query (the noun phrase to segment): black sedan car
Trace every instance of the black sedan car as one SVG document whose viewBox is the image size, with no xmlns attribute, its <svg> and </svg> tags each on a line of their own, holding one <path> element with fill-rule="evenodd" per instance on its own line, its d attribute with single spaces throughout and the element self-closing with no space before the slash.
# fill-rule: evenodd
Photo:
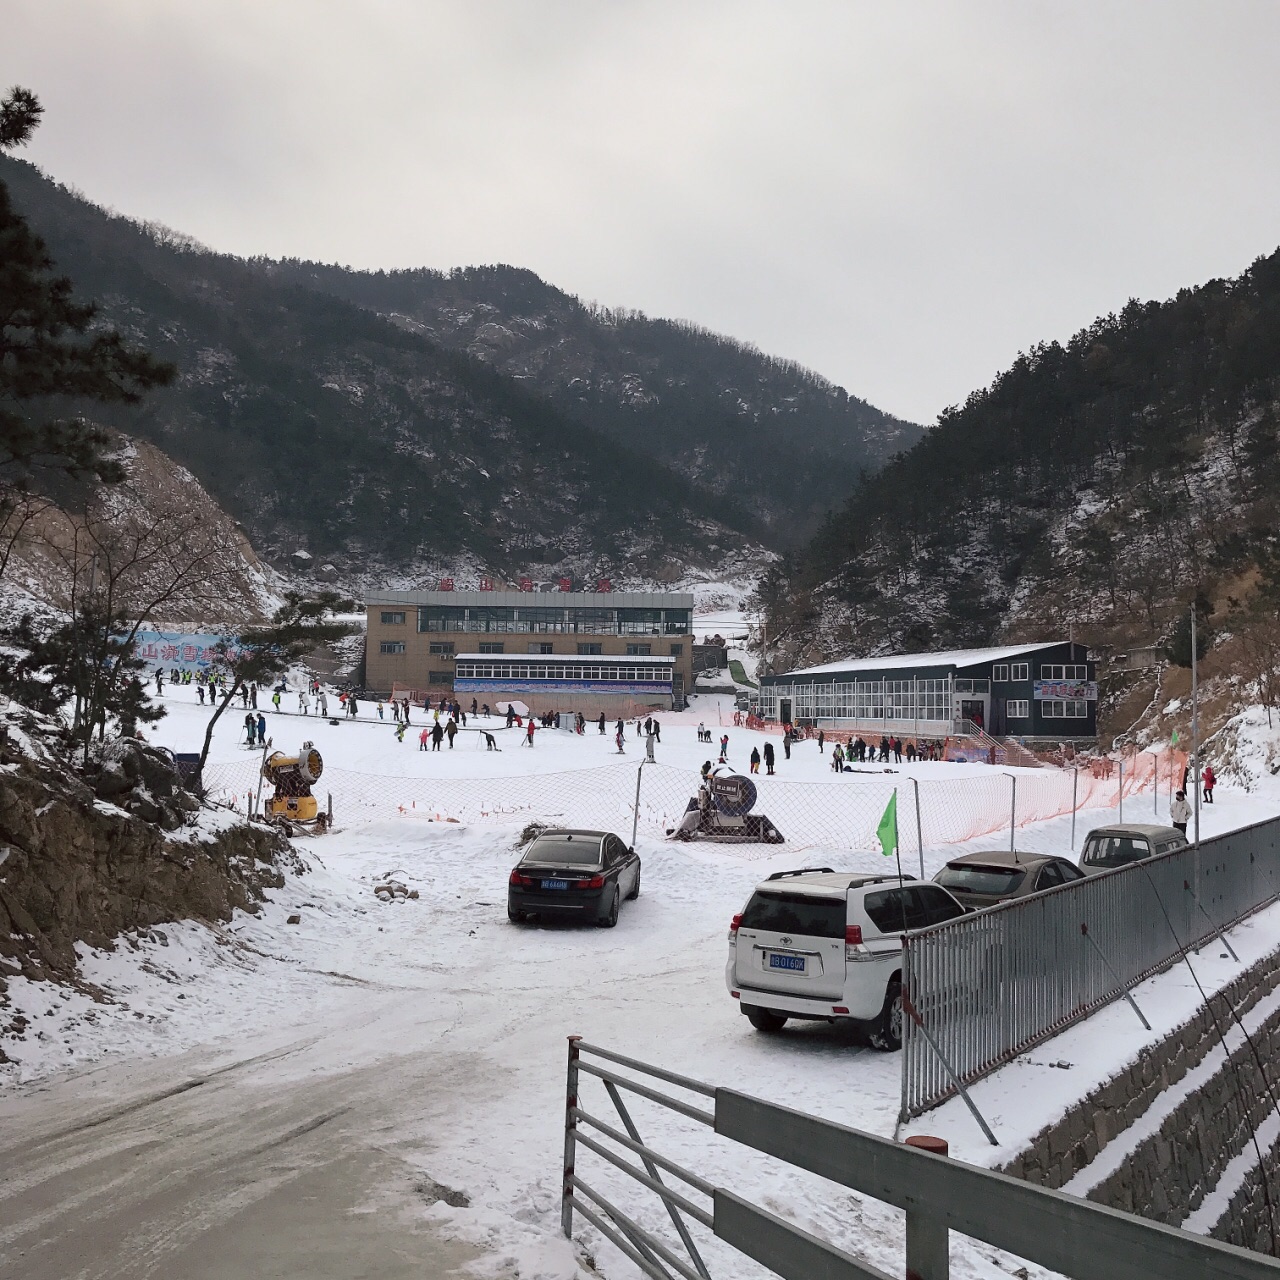
<svg viewBox="0 0 1280 1280">
<path fill-rule="evenodd" d="M 581 918 L 611 929 L 617 923 L 622 899 L 635 899 L 639 895 L 641 863 L 637 854 L 615 835 L 600 831 L 558 829 L 541 833 L 527 848 L 509 877 L 508 918 L 517 924 L 531 915 L 543 917 Z"/>
</svg>

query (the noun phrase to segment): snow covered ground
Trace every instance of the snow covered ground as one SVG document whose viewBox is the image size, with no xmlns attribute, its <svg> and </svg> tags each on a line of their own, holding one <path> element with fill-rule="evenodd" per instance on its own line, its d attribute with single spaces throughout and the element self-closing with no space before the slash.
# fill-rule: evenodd
<svg viewBox="0 0 1280 1280">
<path fill-rule="evenodd" d="M 244 1067 L 247 1083 L 215 1095 L 236 1108 L 251 1087 L 294 1099 L 346 1096 L 343 1128 L 326 1141 L 392 1146 L 421 1177 L 463 1192 L 470 1203 L 415 1205 L 435 1231 L 465 1242 L 481 1275 L 567 1278 L 590 1274 L 557 1235 L 566 1035 L 573 1034 L 714 1084 L 723 1084 L 889 1136 L 894 1132 L 899 1100 L 899 1059 L 868 1048 L 849 1032 L 815 1023 L 769 1038 L 753 1032 L 724 989 L 728 921 L 766 873 L 796 865 L 794 853 L 637 841 L 644 865 L 642 892 L 613 931 L 509 924 L 504 895 L 522 821 L 453 826 L 404 815 L 353 824 L 323 838 L 296 842 L 310 870 L 274 893 L 258 916 L 240 915 L 224 928 L 178 923 L 120 943 L 113 952 L 82 951 L 84 974 L 114 998 L 107 1005 L 51 985 L 12 981 L 10 1002 L 30 1020 L 24 1037 L 0 1042 L 15 1064 L 0 1068 L 0 1124 L 35 1125 L 107 1100 L 126 1105 L 141 1081 L 158 1091 L 192 1077 Z M 697 1125 L 641 1101 L 636 1120 L 658 1149 L 897 1275 L 902 1267 L 902 1217 L 893 1210 L 723 1144 Z M 600 767 L 615 761 L 611 738 L 541 731 L 531 752 L 503 734 L 503 752 L 487 753 L 471 738 L 450 752 L 422 753 L 411 739 L 400 745 L 367 703 L 357 724 L 266 714 L 278 747 L 312 738 L 330 765 L 390 777 L 524 777 Z M 1075 1098 L 1137 1049 L 1136 1018 L 1117 1004 L 976 1088 L 975 1096 L 1010 1149 L 1040 1127 L 1067 1093 Z M 728 702 L 702 698 L 688 714 L 664 717 L 660 760 L 695 770 L 708 753 L 694 726 L 732 717 Z M 1219 786 L 1218 803 L 1203 812 L 1206 835 L 1275 815 L 1280 788 L 1266 771 L 1251 792 Z M 207 714 L 187 688 L 165 690 L 169 714 L 151 736 L 179 750 L 198 749 Z M 966 1114 L 949 1104 L 911 1128 L 946 1135 L 962 1159 L 995 1160 Z M 1143 1005 L 1152 1021 L 1172 1025 L 1190 1012 L 1188 980 L 1174 972 L 1155 979 Z M 666 1221 L 656 1203 L 589 1154 L 581 1165 L 654 1228 Z M 957 1239 L 952 1268 L 956 1277 L 1007 1277 L 1021 1264 Z M 1257 916 L 1233 935 L 1244 960 L 1280 942 L 1280 910 Z M 1063 851 L 1069 843 L 1069 817 L 1023 829 L 1019 847 Z M 237 741 L 244 712 L 231 708 L 216 732 L 213 761 L 251 760 Z M 829 782 L 828 762 L 808 743 L 786 763 L 788 779 Z M 421 892 L 418 900 L 380 902 L 372 887 L 390 872 Z M 595 1241 L 595 1264 L 607 1277 L 639 1274 L 611 1246 Z M 759 1274 L 711 1242 L 707 1251 L 716 1275 Z M 916 776 L 989 774 L 982 765 L 920 764 Z M 928 874 L 961 849 L 989 845 L 991 839 L 925 850 Z M 878 854 L 831 852 L 832 865 L 882 869 Z M 1205 985 L 1227 981 L 1238 969 L 1205 957 Z M 765 737 L 730 728 L 735 760 Z M 593 1081 L 584 1088 L 585 1106 L 605 1115 L 608 1103 Z M 1126 819 L 1146 818 L 1152 801 L 1141 796 L 1126 803 Z M 1092 810 L 1079 829 L 1116 819 L 1114 811 Z"/>
</svg>

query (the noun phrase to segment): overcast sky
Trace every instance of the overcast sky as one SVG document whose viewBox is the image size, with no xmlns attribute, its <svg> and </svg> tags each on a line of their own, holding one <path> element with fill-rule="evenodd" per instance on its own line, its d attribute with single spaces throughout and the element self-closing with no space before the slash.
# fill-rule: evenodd
<svg viewBox="0 0 1280 1280">
<path fill-rule="evenodd" d="M 1280 3 L 1268 0 L 956 3 L 561 0 L 5 0 L 0 20 L 0 82 L 33 88 L 47 112 L 26 157 L 100 204 L 176 227 L 223 251 L 313 258 L 365 267 L 515 263 L 586 299 L 695 321 L 808 365 L 886 410 L 925 422 L 981 385 L 1036 340 L 1066 336 L 1101 312 L 1239 270 L 1280 243 Z"/>
</svg>

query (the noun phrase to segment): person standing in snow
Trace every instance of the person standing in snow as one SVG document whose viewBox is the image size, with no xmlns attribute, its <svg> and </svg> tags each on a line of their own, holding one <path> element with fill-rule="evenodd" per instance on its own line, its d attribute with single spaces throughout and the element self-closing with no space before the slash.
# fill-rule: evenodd
<svg viewBox="0 0 1280 1280">
<path fill-rule="evenodd" d="M 619 720 L 615 736 L 615 740 L 617 753 L 621 754 L 625 753 L 624 738 L 624 734 L 622 724 Z"/>
<path fill-rule="evenodd" d="M 841 744 L 837 742 L 833 749 L 832 766 L 832 770 L 836 772 L 843 772 L 844 754 Z"/>
<path fill-rule="evenodd" d="M 264 714 L 260 712 L 257 718 L 257 729 L 258 745 L 262 746 L 266 746 L 266 722 Z"/>
<path fill-rule="evenodd" d="M 1204 766 L 1201 776 L 1204 803 L 1213 804 L 1213 790 L 1216 783 L 1216 777 L 1210 764 Z"/>
<path fill-rule="evenodd" d="M 758 774 L 760 765 L 760 754 L 759 749 L 753 746 L 749 759 L 749 772 L 752 774 Z"/>
<path fill-rule="evenodd" d="M 203 684 L 198 684 L 197 689 L 198 697 L 200 705 L 204 705 L 205 701 Z"/>
<path fill-rule="evenodd" d="M 280 693 L 278 690 L 272 693 L 272 701 L 274 709 L 278 712 L 280 711 L 281 699 Z"/>
<path fill-rule="evenodd" d="M 379 720 L 385 720 L 384 709 L 384 703 L 380 698 L 377 702 L 376 708 Z"/>
<path fill-rule="evenodd" d="M 531 748 L 534 746 L 534 737 L 536 726 L 535 717 L 531 714 L 528 718 L 526 733 L 526 745 Z"/>
<path fill-rule="evenodd" d="M 256 723 L 254 716 L 250 713 L 245 716 L 244 723 L 247 741 L 247 745 L 251 748 L 255 745 Z"/>
<path fill-rule="evenodd" d="M 425 752 L 428 748 L 427 746 L 430 735 L 428 729 L 424 726 L 419 735 L 420 750 Z"/>
<path fill-rule="evenodd" d="M 395 733 L 398 742 L 402 743 L 404 740 L 406 727 L 403 722 L 397 722 Z"/>
<path fill-rule="evenodd" d="M 818 742 L 820 754 L 824 754 L 825 732 L 820 729 L 818 735 Z"/>
<path fill-rule="evenodd" d="M 162 668 L 157 668 L 155 675 L 156 689 L 157 695 L 163 695 L 163 690 L 164 674 Z"/>
<path fill-rule="evenodd" d="M 599 714 L 598 725 L 598 731 L 600 735 L 604 735 L 606 731 L 605 724 L 605 715 L 603 711 Z"/>
<path fill-rule="evenodd" d="M 790 760 L 793 734 L 792 730 L 788 730 L 783 737 L 784 754 L 786 759 Z"/>
<path fill-rule="evenodd" d="M 1192 815 L 1192 808 L 1186 797 L 1185 791 L 1178 790 L 1175 797 L 1170 806 L 1170 824 L 1185 835 Z"/>
<path fill-rule="evenodd" d="M 763 757 L 767 775 L 773 775 L 775 762 L 775 750 L 771 741 L 767 741 L 764 746 L 763 751 Z"/>
<path fill-rule="evenodd" d="M 458 725 L 455 719 L 451 717 L 447 723 L 445 730 L 448 740 L 448 748 L 453 750 L 454 740 L 458 731 Z"/>
<path fill-rule="evenodd" d="M 347 708 L 348 714 L 353 718 L 358 717 L 358 703 L 354 694 L 348 695 Z"/>
<path fill-rule="evenodd" d="M 660 724 L 655 718 L 652 722 L 655 741 L 660 744 L 661 739 L 660 736 L 661 728 Z"/>
<path fill-rule="evenodd" d="M 729 743 L 729 736 L 723 733 L 720 742 L 720 752 L 719 763 L 726 763 Z"/>
</svg>

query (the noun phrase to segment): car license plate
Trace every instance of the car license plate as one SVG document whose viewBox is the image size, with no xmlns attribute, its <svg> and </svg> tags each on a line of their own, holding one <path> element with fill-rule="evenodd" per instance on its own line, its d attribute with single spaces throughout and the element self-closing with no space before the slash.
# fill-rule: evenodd
<svg viewBox="0 0 1280 1280">
<path fill-rule="evenodd" d="M 806 968 L 806 962 L 804 957 L 774 954 L 770 953 L 768 959 L 770 968 L 773 969 L 800 972 L 804 972 Z"/>
<path fill-rule="evenodd" d="M 549 880 L 545 879 L 541 881 L 541 888 L 545 890 L 568 890 L 568 880 L 553 879 Z"/>
</svg>

